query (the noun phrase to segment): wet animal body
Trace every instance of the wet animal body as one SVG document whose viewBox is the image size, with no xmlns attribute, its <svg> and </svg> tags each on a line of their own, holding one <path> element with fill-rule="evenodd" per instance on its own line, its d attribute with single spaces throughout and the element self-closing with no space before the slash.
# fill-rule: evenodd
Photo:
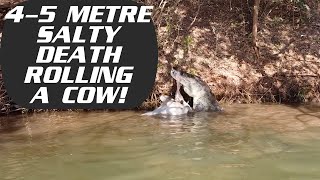
<svg viewBox="0 0 320 180">
<path fill-rule="evenodd" d="M 162 102 L 162 104 L 158 108 L 151 112 L 148 112 L 142 115 L 150 115 L 148 116 L 157 115 L 182 115 L 186 114 L 191 111 L 192 111 L 191 107 L 187 103 L 183 101 L 182 103 L 175 100 L 168 96 L 161 96 L 160 99 Z"/>
<path fill-rule="evenodd" d="M 177 81 L 178 87 L 181 83 L 183 89 L 189 96 L 193 98 L 193 110 L 196 111 L 221 111 L 222 109 L 219 105 L 213 94 L 212 94 L 210 89 L 208 85 L 198 77 L 175 69 L 171 69 L 171 76 Z M 176 94 L 176 98 L 181 96 Z"/>
</svg>

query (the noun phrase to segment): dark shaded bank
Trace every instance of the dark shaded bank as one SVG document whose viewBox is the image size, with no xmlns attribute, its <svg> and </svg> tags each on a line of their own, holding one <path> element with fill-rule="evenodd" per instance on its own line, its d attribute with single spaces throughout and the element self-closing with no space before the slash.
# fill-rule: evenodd
<svg viewBox="0 0 320 180">
<path fill-rule="evenodd" d="M 258 29 L 256 43 L 259 50 L 258 54 L 252 44 L 253 0 L 232 0 L 228 1 L 220 0 L 139 0 L 145 4 L 154 6 L 153 19 L 157 30 L 159 53 L 159 62 L 156 83 L 153 91 L 143 105 L 136 109 L 151 109 L 158 105 L 160 94 L 172 94 L 173 81 L 169 74 L 170 68 L 174 66 L 178 66 L 190 73 L 201 77 L 209 86 L 221 103 L 263 103 L 267 102 L 278 103 L 320 103 L 320 0 L 281 0 L 277 1 L 261 0 L 259 8 Z M 2 115 L 12 112 L 20 113 L 25 112 L 33 112 L 33 110 L 28 110 L 17 107 L 7 94 L 0 75 L 0 107 Z M 0 33 L 2 32 L 4 15 L 20 1 L 0 0 Z"/>
<path fill-rule="evenodd" d="M 228 1 L 218 0 L 200 0 L 194 1 L 188 0 L 180 1 L 166 0 L 160 1 L 144 0 L 144 4 L 151 4 L 156 7 L 153 18 L 157 27 L 159 44 L 159 65 L 157 79 L 153 94 L 149 97 L 151 102 L 160 94 L 169 94 L 173 83 L 168 72 L 171 66 L 180 66 L 190 73 L 200 76 L 210 87 L 220 102 L 232 103 L 236 102 L 245 103 L 305 103 L 312 102 L 319 103 L 320 97 L 320 2 L 316 0 L 296 0 L 292 1 L 286 0 L 275 1 L 261 0 L 259 8 L 258 29 L 256 42 L 258 54 L 252 44 L 253 0 L 232 0 Z"/>
</svg>

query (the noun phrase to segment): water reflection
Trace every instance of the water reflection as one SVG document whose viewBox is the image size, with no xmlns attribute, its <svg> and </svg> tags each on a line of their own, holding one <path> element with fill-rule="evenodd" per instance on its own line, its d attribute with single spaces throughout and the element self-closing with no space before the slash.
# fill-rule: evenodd
<svg viewBox="0 0 320 180">
<path fill-rule="evenodd" d="M 316 179 L 320 178 L 320 174 L 314 168 L 319 167 L 320 157 L 320 112 L 317 106 L 302 106 L 298 107 L 278 105 L 233 105 L 225 108 L 226 112 L 220 113 L 199 113 L 178 117 L 151 117 L 141 116 L 140 113 L 128 111 L 124 112 L 57 112 L 1 118 L 0 123 L 0 173 L 4 179 L 166 179 L 264 179 L 286 179 L 303 177 Z"/>
</svg>

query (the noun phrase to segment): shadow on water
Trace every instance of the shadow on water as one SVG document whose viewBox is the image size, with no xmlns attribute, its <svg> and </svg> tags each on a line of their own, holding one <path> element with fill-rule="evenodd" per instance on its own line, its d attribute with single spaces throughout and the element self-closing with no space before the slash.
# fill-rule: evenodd
<svg viewBox="0 0 320 180">
<path fill-rule="evenodd" d="M 22 115 L 17 115 L 19 116 L 10 116 L 6 117 L 6 116 L 0 118 L 0 135 L 4 133 L 12 133 L 16 131 L 20 130 L 20 129 L 25 127 L 24 122 L 23 124 L 24 119 Z"/>
<path fill-rule="evenodd" d="M 305 124 L 312 123 L 312 121 L 320 121 L 320 105 L 307 105 L 303 106 L 299 105 L 286 105 L 289 107 L 294 108 L 300 112 L 296 115 L 295 114 L 295 119 L 296 119 L 301 122 Z"/>
</svg>

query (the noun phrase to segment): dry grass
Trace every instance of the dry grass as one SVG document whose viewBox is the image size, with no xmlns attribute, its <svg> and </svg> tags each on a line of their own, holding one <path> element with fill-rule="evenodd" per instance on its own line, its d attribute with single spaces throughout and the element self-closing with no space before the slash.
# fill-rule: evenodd
<svg viewBox="0 0 320 180">
<path fill-rule="evenodd" d="M 262 103 L 266 102 L 283 103 L 295 103 L 320 102 L 320 92 L 319 87 L 320 69 L 320 24 L 318 11 L 311 9 L 318 6 L 310 6 L 311 10 L 307 11 L 298 4 L 283 1 L 276 4 L 262 1 L 258 44 L 260 48 L 260 56 L 257 60 L 250 42 L 251 35 L 247 28 L 250 23 L 250 10 L 246 1 L 182 1 L 178 3 L 168 0 L 158 4 L 153 1 L 145 1 L 159 7 L 154 14 L 158 33 L 159 45 L 159 65 L 155 88 L 152 94 L 156 96 L 160 94 L 170 94 L 172 90 L 172 81 L 169 75 L 170 67 L 178 65 L 192 74 L 200 76 L 210 87 L 220 102 L 229 103 L 239 102 L 244 103 Z M 150 98 L 146 103 L 155 101 Z"/>
</svg>

